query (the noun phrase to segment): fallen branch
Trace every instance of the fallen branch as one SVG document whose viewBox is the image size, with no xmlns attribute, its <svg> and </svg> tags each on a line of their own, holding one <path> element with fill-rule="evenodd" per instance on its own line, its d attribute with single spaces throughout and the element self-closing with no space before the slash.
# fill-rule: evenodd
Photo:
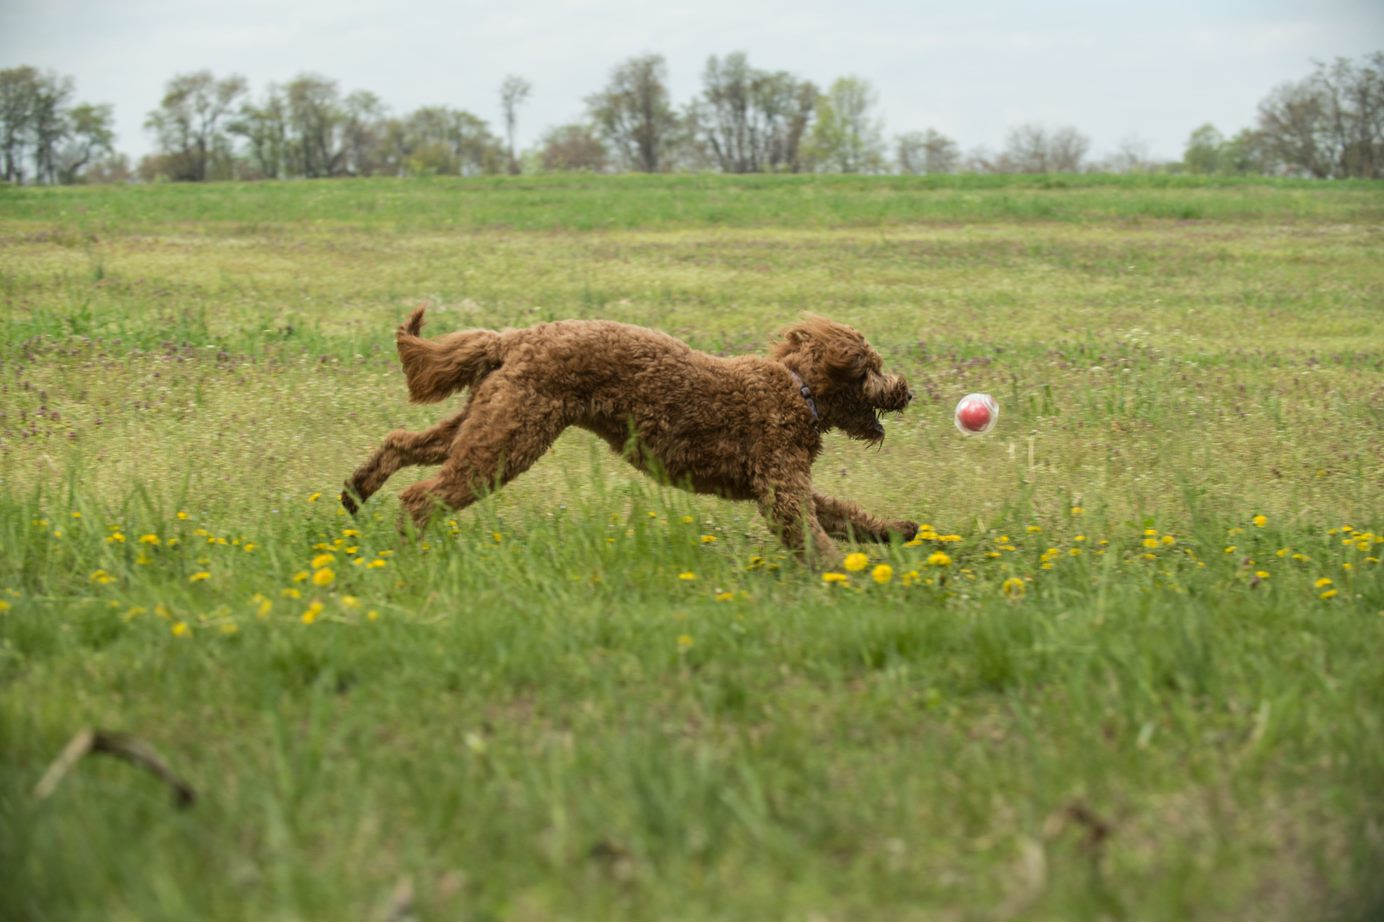
<svg viewBox="0 0 1384 922">
<path fill-rule="evenodd" d="M 86 728 L 76 734 L 46 771 L 34 789 L 33 795 L 39 802 L 51 796 L 70 770 L 87 754 L 102 753 L 116 757 L 145 769 L 172 788 L 175 804 L 182 809 L 189 806 L 196 800 L 196 793 L 191 785 L 174 773 L 151 745 L 139 739 L 127 735 Z"/>
</svg>

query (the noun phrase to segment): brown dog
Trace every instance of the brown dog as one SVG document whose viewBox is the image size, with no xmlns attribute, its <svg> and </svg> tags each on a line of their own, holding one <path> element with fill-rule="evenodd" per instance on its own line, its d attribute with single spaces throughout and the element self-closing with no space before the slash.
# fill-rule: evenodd
<svg viewBox="0 0 1384 922">
<path fill-rule="evenodd" d="M 397 332 L 397 346 L 413 402 L 436 402 L 469 385 L 471 397 L 461 411 L 423 432 L 394 431 L 348 481 L 341 501 L 352 514 L 403 465 L 443 464 L 437 475 L 406 488 L 400 501 L 421 528 L 438 504 L 460 509 L 528 469 L 569 425 L 595 433 L 637 468 L 697 492 L 755 502 L 786 546 L 800 552 L 810 549 L 820 563 L 835 564 L 840 555 L 830 536 L 877 541 L 914 537 L 916 523 L 878 519 L 848 501 L 815 493 L 810 468 L 822 448 L 822 434 L 832 429 L 877 445 L 884 437 L 879 411 L 902 411 L 914 397 L 903 377 L 882 373 L 880 356 L 852 328 L 813 316 L 787 331 L 768 356 L 713 357 L 657 331 L 608 321 L 564 320 L 513 331 L 465 330 L 431 340 L 420 338 L 424 310 L 419 308 Z"/>
</svg>

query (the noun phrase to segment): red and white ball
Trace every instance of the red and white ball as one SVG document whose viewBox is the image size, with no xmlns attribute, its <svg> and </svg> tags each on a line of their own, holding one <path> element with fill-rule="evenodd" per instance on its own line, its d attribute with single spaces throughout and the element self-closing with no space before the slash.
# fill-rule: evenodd
<svg viewBox="0 0 1384 922">
<path fill-rule="evenodd" d="M 983 435 L 993 430 L 999 415 L 999 406 L 993 397 L 985 393 L 971 393 L 962 398 L 957 405 L 954 415 L 954 421 L 959 431 L 966 435 Z"/>
</svg>

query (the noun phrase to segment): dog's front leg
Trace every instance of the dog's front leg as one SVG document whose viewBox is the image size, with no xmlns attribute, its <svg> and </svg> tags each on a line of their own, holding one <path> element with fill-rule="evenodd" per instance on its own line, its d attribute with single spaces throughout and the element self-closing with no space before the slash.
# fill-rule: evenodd
<svg viewBox="0 0 1384 922">
<path fill-rule="evenodd" d="M 817 518 L 826 532 L 835 537 L 865 541 L 886 542 L 895 534 L 905 541 L 911 540 L 918 531 L 917 523 L 906 520 L 884 520 L 869 513 L 850 501 L 813 492 L 813 503 Z"/>
<path fill-rule="evenodd" d="M 841 559 L 839 549 L 818 520 L 810 489 L 781 488 L 767 490 L 760 500 L 760 510 L 783 544 L 801 556 L 808 556 L 817 566 L 828 567 L 836 565 Z"/>
</svg>

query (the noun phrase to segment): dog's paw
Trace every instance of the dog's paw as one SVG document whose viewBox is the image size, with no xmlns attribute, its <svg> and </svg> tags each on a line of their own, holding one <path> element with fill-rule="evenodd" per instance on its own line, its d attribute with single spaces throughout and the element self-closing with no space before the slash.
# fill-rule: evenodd
<svg viewBox="0 0 1384 922">
<path fill-rule="evenodd" d="M 359 504 L 352 488 L 348 485 L 340 494 L 340 500 L 341 504 L 351 516 L 355 516 L 359 510 Z"/>
</svg>

